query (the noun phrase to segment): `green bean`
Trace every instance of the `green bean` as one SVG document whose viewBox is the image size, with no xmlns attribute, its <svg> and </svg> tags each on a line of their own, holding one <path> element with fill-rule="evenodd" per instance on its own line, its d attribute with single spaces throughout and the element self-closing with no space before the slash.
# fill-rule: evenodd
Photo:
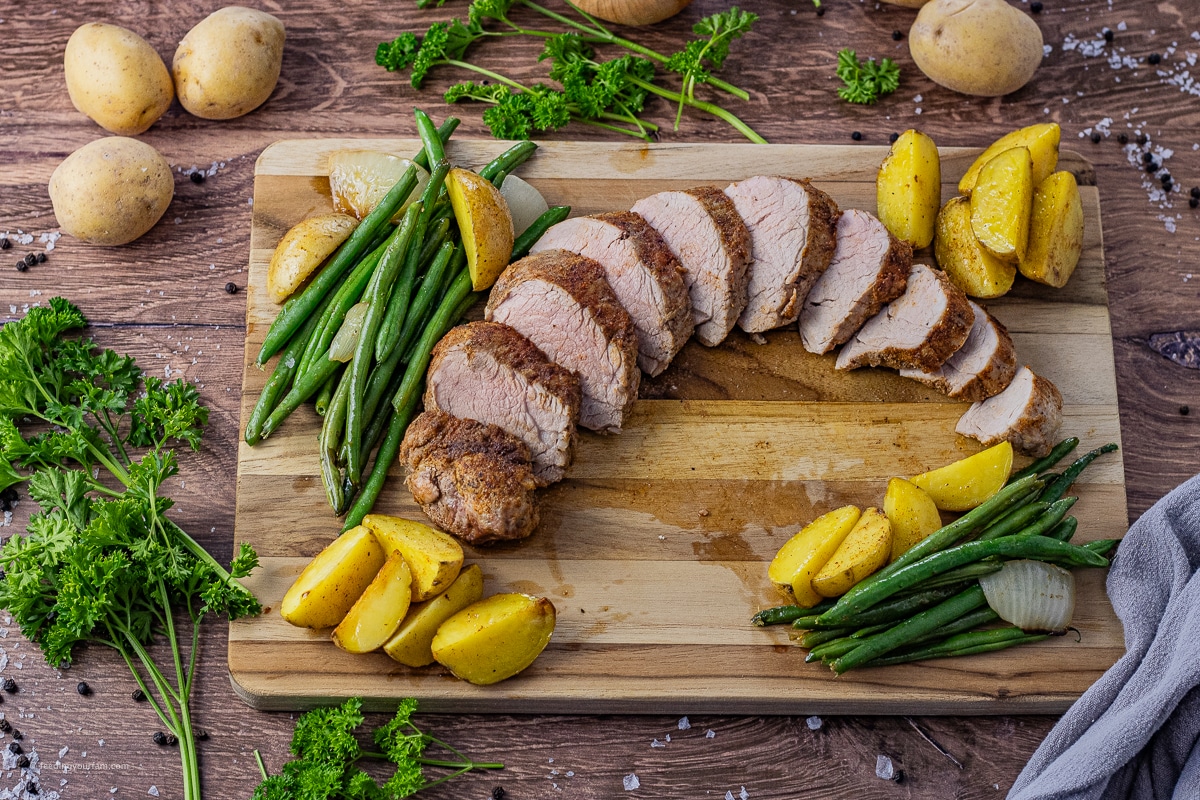
<svg viewBox="0 0 1200 800">
<path fill-rule="evenodd" d="M 378 449 L 371 472 L 347 514 L 343 528 L 344 532 L 360 524 L 363 517 L 370 511 L 383 487 L 389 467 L 397 458 L 405 431 L 417 405 L 415 393 L 412 400 L 401 409 L 392 411 L 385 436 Z"/>
<path fill-rule="evenodd" d="M 460 123 L 459 119 L 455 117 L 447 117 L 442 124 L 437 130 L 437 138 L 444 146 Z M 430 161 L 426 150 L 423 146 L 419 153 L 414 157 L 413 162 L 425 169 L 429 170 L 431 161 Z M 433 164 L 439 159 L 434 159 Z"/>
<path fill-rule="evenodd" d="M 892 626 L 889 624 L 882 624 L 859 629 L 844 636 L 832 639 L 811 649 L 805 658 L 806 664 L 815 661 L 829 661 L 847 653 L 859 646 L 865 638 L 886 630 Z"/>
<path fill-rule="evenodd" d="M 950 636 L 966 632 L 993 622 L 999 619 L 999 615 L 990 607 L 986 606 L 967 613 L 955 620 L 940 627 L 935 631 L 912 640 L 910 644 L 914 646 L 942 640 Z"/>
<path fill-rule="evenodd" d="M 933 607 L 921 612 L 883 632 L 862 641 L 859 646 L 831 662 L 830 667 L 837 675 L 878 658 L 891 651 L 902 647 L 913 639 L 932 632 L 969 612 L 986 605 L 986 599 L 981 588 L 975 585 Z M 985 543 L 970 543 L 964 547 L 975 544 L 992 545 L 996 540 Z"/>
<path fill-rule="evenodd" d="M 511 173 L 519 166 L 531 157 L 537 149 L 537 145 L 531 141 L 523 141 L 514 145 L 479 170 L 478 174 L 486 180 L 493 181 L 501 173 Z"/>
<path fill-rule="evenodd" d="M 319 452 L 322 481 L 326 492 L 327 500 L 334 513 L 339 516 L 346 510 L 346 494 L 344 490 L 343 477 L 336 462 L 337 453 L 347 411 L 347 402 L 351 385 L 348 371 L 344 371 L 332 399 L 319 436 Z"/>
<path fill-rule="evenodd" d="M 368 374 L 372 363 L 377 332 L 382 323 L 391 289 L 404 265 L 424 205 L 418 201 L 409 206 L 401 223 L 398 235 L 391 241 L 367 290 L 366 299 L 369 303 L 355 351 L 348 369 L 351 383 L 347 404 L 345 441 L 348 449 L 345 473 L 352 483 L 357 483 L 361 475 L 363 456 L 360 445 L 362 429 L 366 422 L 362 417 L 362 407 Z"/>
<path fill-rule="evenodd" d="M 406 321 L 397 348 L 403 351 L 402 361 L 408 363 L 413 359 L 418 345 L 417 336 L 422 333 L 429 322 L 431 314 L 435 313 L 450 284 L 468 266 L 465 248 L 458 244 L 446 265 L 442 266 L 436 282 L 429 280 L 428 275 L 413 303 L 420 309 L 419 314 L 415 311 Z"/>
<path fill-rule="evenodd" d="M 1078 527 L 1078 520 L 1074 517 L 1066 517 L 1047 533 L 1046 536 L 1065 542 L 1071 541 Z"/>
<path fill-rule="evenodd" d="M 1053 501 L 1062 497 L 1087 466 L 1100 455 L 1117 450 L 1118 446 L 1114 443 L 1109 443 L 1089 452 L 1075 461 L 1058 477 L 1052 482 L 1047 484 L 1040 499 L 1044 500 Z"/>
<path fill-rule="evenodd" d="M 298 377 L 290 390 L 271 413 L 262 426 L 261 438 L 265 439 L 297 408 L 320 389 L 328 377 L 341 367 L 342 363 L 328 358 L 328 350 L 325 355 L 317 359 L 313 367 L 307 372 Z"/>
<path fill-rule="evenodd" d="M 822 630 L 810 630 L 801 636 L 798 642 L 801 647 L 811 650 L 827 642 L 847 637 L 856 630 L 852 627 L 841 627 Z"/>
<path fill-rule="evenodd" d="M 509 261 L 516 261 L 525 256 L 536 242 L 541 238 L 550 227 L 566 219 L 569 215 L 571 210 L 570 206 L 555 206 L 550 208 L 536 219 L 527 229 L 518 236 L 514 242 L 513 251 Z"/>
<path fill-rule="evenodd" d="M 1078 446 L 1080 440 L 1076 437 L 1070 437 L 1058 443 L 1048 455 L 1031 463 L 1023 469 L 1011 475 L 1008 482 L 1012 483 L 1028 475 L 1042 473 L 1054 466 Z"/>
<path fill-rule="evenodd" d="M 315 316 L 308 320 L 282 353 L 271 375 L 259 396 L 248 420 L 244 434 L 244 439 L 248 445 L 253 446 L 261 439 L 262 426 L 267 418 L 274 409 L 281 395 L 286 393 L 298 371 L 301 353 L 315 330 L 318 320 Z"/>
<path fill-rule="evenodd" d="M 980 540 L 987 540 L 1013 534 L 1029 525 L 1051 507 L 1049 503 L 1036 501 L 1016 508 L 994 522 L 982 531 L 978 538 Z"/>
<path fill-rule="evenodd" d="M 947 572 L 918 584 L 912 591 L 922 591 L 945 587 L 950 587 L 970 581 L 998 571 L 1004 566 L 1001 562 L 988 560 L 966 565 Z"/>
<path fill-rule="evenodd" d="M 827 599 L 810 608 L 805 608 L 794 605 L 779 606 L 761 610 L 752 618 L 751 623 L 756 626 L 763 626 L 783 624 L 790 624 L 799 619 L 811 616 L 814 618 L 825 610 L 833 607 L 835 600 Z"/>
<path fill-rule="evenodd" d="M 819 618 L 808 627 L 815 629 L 849 626 L 861 627 L 898 621 L 948 598 L 961 591 L 961 587 L 939 587 L 926 589 L 923 585 L 915 588 L 913 592 L 887 601 L 847 618 L 844 622 L 834 625 L 829 625 Z"/>
<path fill-rule="evenodd" d="M 413 108 L 418 132 L 423 144 L 422 152 L 426 154 L 429 164 L 436 164 L 446 159 L 443 142 L 436 127 L 429 116 L 419 108 Z"/>
<path fill-rule="evenodd" d="M 442 245 L 450 239 L 450 232 L 451 222 L 449 218 L 443 218 L 439 220 L 430 219 L 430 227 L 425 242 L 420 254 L 419 263 L 419 273 L 424 274 L 439 251 Z"/>
<path fill-rule="evenodd" d="M 465 269 L 457 275 L 423 333 L 414 346 L 413 356 L 408 362 L 403 381 L 392 402 L 394 408 L 400 409 L 408 406 L 416 401 L 418 397 L 417 390 L 423 379 L 432 354 L 432 348 L 458 319 L 456 313 L 459 305 L 469 299 L 473 299 L 470 274 Z"/>
<path fill-rule="evenodd" d="M 1040 641 L 1049 638 L 1050 634 L 1029 634 L 1014 626 L 1010 627 L 962 633 L 951 636 L 938 643 L 876 659 L 870 662 L 870 666 L 885 666 L 939 658 L 953 657 L 992 652 L 1018 645 Z"/>
<path fill-rule="evenodd" d="M 315 411 L 319 416 L 324 417 L 333 397 L 335 386 L 338 381 L 338 373 L 334 372 L 326 380 L 318 392 L 315 399 Z"/>
</svg>

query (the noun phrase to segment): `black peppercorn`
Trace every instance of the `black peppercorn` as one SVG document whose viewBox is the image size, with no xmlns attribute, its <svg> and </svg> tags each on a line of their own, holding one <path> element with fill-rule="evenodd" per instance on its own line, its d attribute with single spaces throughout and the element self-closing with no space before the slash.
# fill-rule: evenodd
<svg viewBox="0 0 1200 800">
<path fill-rule="evenodd" d="M 205 182 L 206 176 L 203 172 L 197 171 L 193 171 L 190 175 L 191 181 L 196 184 L 201 184 Z"/>
<path fill-rule="evenodd" d="M 507 793 L 505 789 L 501 786 L 495 786 L 491 793 L 491 800 L 505 800 Z"/>
<path fill-rule="evenodd" d="M 1173 179 L 1169 172 L 1163 172 L 1160 178 L 1161 182 L 1164 187 L 1169 187 L 1173 185 Z"/>
<path fill-rule="evenodd" d="M 1188 415 L 1190 411 L 1189 406 L 1185 405 L 1181 405 L 1179 408 L 1179 413 L 1184 416 Z"/>
<path fill-rule="evenodd" d="M 901 41 L 903 38 L 903 33 L 899 30 L 894 30 L 892 33 L 892 39 L 895 41 Z"/>
<path fill-rule="evenodd" d="M 0 250 L 6 250 L 11 247 L 11 243 L 6 236 L 0 239 Z"/>
<path fill-rule="evenodd" d="M 1102 139 L 1102 134 L 1098 132 L 1093 132 L 1090 137 L 1092 142 L 1098 144 Z"/>
<path fill-rule="evenodd" d="M 11 734 L 12 738 L 16 741 L 20 741 L 24 739 L 23 734 L 19 729 L 14 729 Z"/>
<path fill-rule="evenodd" d="M 199 742 L 208 742 L 208 732 L 202 728 L 198 728 L 195 733 L 196 741 Z"/>
<path fill-rule="evenodd" d="M 1142 146 L 1146 145 L 1148 141 L 1148 137 L 1144 134 L 1139 134 L 1137 138 L 1137 144 Z"/>
<path fill-rule="evenodd" d="M 1147 60 L 1150 65 L 1158 65 L 1161 61 L 1161 54 L 1157 53 L 1154 53 L 1149 56 Z"/>
<path fill-rule="evenodd" d="M 36 258 L 36 262 L 40 264 L 45 262 L 47 259 L 47 255 L 43 252 L 37 254 Z"/>
<path fill-rule="evenodd" d="M 1124 133 L 1120 133 L 1117 138 L 1119 143 L 1122 145 L 1128 144 L 1128 136 Z"/>
<path fill-rule="evenodd" d="M 1146 172 L 1150 174 L 1156 173 L 1159 169 L 1159 165 L 1153 161 L 1151 161 L 1146 163 Z"/>
<path fill-rule="evenodd" d="M 88 683 L 82 681 L 77 684 L 77 691 L 79 695 L 84 696 L 88 696 L 92 694 L 92 690 Z"/>
<path fill-rule="evenodd" d="M 224 288 L 226 293 L 232 295 L 238 293 L 238 286 L 232 282 L 228 282 Z"/>
<path fill-rule="evenodd" d="M 1152 164 L 1154 161 L 1154 157 L 1152 153 L 1148 152 L 1144 152 L 1142 156 L 1142 161 L 1146 164 Z"/>
<path fill-rule="evenodd" d="M 1033 2 L 1030 7 L 1031 12 L 1035 14 L 1040 14 L 1043 9 L 1043 2 Z"/>
<path fill-rule="evenodd" d="M 0 719 L 0 731 L 7 733 L 11 731 L 12 727 L 10 723 L 5 719 Z"/>
<path fill-rule="evenodd" d="M 37 257 L 32 253 L 28 253 L 24 258 L 24 263 L 29 266 L 33 266 L 37 263 Z"/>
<path fill-rule="evenodd" d="M 38 795 L 40 791 L 38 785 L 35 783 L 28 783 L 25 788 L 27 793 L 33 795 Z"/>
<path fill-rule="evenodd" d="M 14 741 L 9 744 L 8 749 L 11 754 L 18 755 L 23 753 L 23 749 L 20 744 Z"/>
<path fill-rule="evenodd" d="M 889 137 L 889 143 L 894 143 L 899 140 L 900 133 L 893 132 Z"/>
<path fill-rule="evenodd" d="M 1190 196 L 1194 198 L 1200 198 L 1200 186 L 1192 187 L 1190 191 Z"/>
<path fill-rule="evenodd" d="M 1189 207 L 1194 208 L 1200 207 L 1200 198 L 1194 196 L 1189 198 Z"/>
<path fill-rule="evenodd" d="M 1114 32 L 1110 29 L 1105 29 L 1103 33 L 1104 38 L 1106 42 L 1110 43 L 1114 41 L 1115 36 Z"/>
<path fill-rule="evenodd" d="M 825 12 L 825 6 L 818 6 L 816 9 L 816 13 L 818 17 L 824 16 Z"/>
<path fill-rule="evenodd" d="M 22 272 L 26 272 L 29 268 L 22 259 L 21 261 L 17 261 L 15 267 L 17 271 Z"/>
<path fill-rule="evenodd" d="M 165 746 L 168 740 L 167 736 L 164 732 L 160 731 L 156 731 L 152 737 L 154 743 L 160 746 Z"/>
<path fill-rule="evenodd" d="M 134 702 L 141 702 L 146 700 L 146 695 L 141 689 L 137 689 L 132 692 L 132 698 Z"/>
<path fill-rule="evenodd" d="M 854 131 L 851 135 L 852 140 L 859 141 L 863 139 L 863 134 L 858 131 Z"/>
<path fill-rule="evenodd" d="M 18 758 L 16 762 L 16 766 L 23 769 L 28 767 L 30 763 L 29 758 L 25 755 L 23 755 Z"/>
<path fill-rule="evenodd" d="M 10 694 L 14 694 L 18 691 L 18 687 L 15 681 L 10 677 L 6 677 L 0 686 L 4 691 Z"/>
</svg>

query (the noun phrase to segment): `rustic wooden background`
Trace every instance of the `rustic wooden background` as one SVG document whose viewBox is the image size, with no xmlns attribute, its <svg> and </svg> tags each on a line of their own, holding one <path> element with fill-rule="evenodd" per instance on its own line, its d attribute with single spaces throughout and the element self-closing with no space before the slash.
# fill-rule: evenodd
<svg viewBox="0 0 1200 800">
<path fill-rule="evenodd" d="M 203 451 L 183 465 L 175 517 L 220 557 L 229 557 L 245 295 L 225 293 L 226 283 L 245 286 L 254 159 L 273 140 L 306 136 L 411 136 L 413 103 L 441 111 L 440 90 L 461 76 L 436 72 L 420 94 L 372 63 L 375 43 L 462 11 L 464 0 L 450 0 L 441 11 L 416 12 L 411 1 L 252 3 L 282 18 L 289 32 L 280 84 L 265 106 L 238 120 L 211 123 L 191 117 L 176 106 L 143 137 L 182 170 L 217 167 L 202 185 L 178 175 L 176 199 L 153 232 L 130 246 L 102 250 L 62 238 L 45 263 L 19 274 L 11 266 L 21 254 L 42 249 L 35 237 L 57 229 L 44 186 L 56 163 L 103 132 L 71 107 L 62 78 L 62 52 L 73 28 L 87 21 L 109 21 L 139 31 L 167 59 L 186 30 L 220 5 L 216 1 L 82 0 L 69 5 L 3 0 L 0 13 L 0 232 L 31 231 L 36 241 L 0 253 L 0 320 L 19 315 L 24 306 L 61 293 L 84 307 L 102 343 L 136 354 L 148 371 L 195 379 L 213 412 Z M 743 2 L 763 16 L 756 31 L 734 47 L 725 72 L 751 91 L 751 100 L 727 105 L 773 142 L 847 143 L 856 129 L 867 144 L 883 144 L 891 132 L 918 125 L 943 145 L 981 146 L 1011 128 L 1048 118 L 1062 123 L 1065 141 L 1095 162 L 1103 209 L 1130 519 L 1200 468 L 1196 434 L 1200 373 L 1177 366 L 1147 347 L 1151 333 L 1200 329 L 1200 215 L 1176 192 L 1167 207 L 1149 198 L 1150 183 L 1115 140 L 1128 121 L 1173 154 L 1166 164 L 1185 190 L 1200 183 L 1200 92 L 1188 79 L 1187 52 L 1200 52 L 1197 0 L 1046 0 L 1038 20 L 1051 50 L 1032 85 L 1005 99 L 969 99 L 939 88 L 921 76 L 891 31 L 907 31 L 915 11 L 844 0 L 823 0 L 828 13 L 818 18 L 807 0 Z M 1054 721 L 1052 717 L 914 718 L 913 722 L 961 763 L 961 769 L 936 750 L 905 717 L 825 717 L 820 726 L 798 717 L 691 717 L 689 730 L 680 730 L 678 716 L 427 716 L 425 725 L 471 754 L 505 761 L 503 773 L 473 776 L 430 793 L 430 797 L 483 799 L 498 784 L 513 798 L 706 797 L 796 798 L 1001 797 Z M 177 753 L 152 744 L 153 712 L 132 702 L 124 665 L 99 648 L 79 653 L 78 666 L 61 673 L 46 667 L 6 618 L 3 673 L 21 686 L 0 708 L 41 759 L 41 786 L 66 798 L 179 796 Z M 250 712 L 232 694 L 225 672 L 225 625 L 215 622 L 206 630 L 196 708 L 212 738 L 201 747 L 205 790 L 210 798 L 246 798 L 259 777 L 251 753 L 258 747 L 273 770 L 285 759 L 293 715 Z M 853 107 L 836 100 L 835 52 L 845 46 L 898 61 L 904 75 L 901 90 L 874 107 Z M 531 41 L 490 42 L 475 60 L 533 80 L 542 74 Z M 698 0 L 683 16 L 634 37 L 668 52 L 697 18 L 726 4 Z M 687 113 L 681 132 L 663 135 L 669 141 L 738 141 L 725 124 Z M 891 783 L 874 775 L 877 755 L 888 755 L 905 778 Z M 460 136 L 483 136 L 477 109 L 463 108 Z M 1108 117 L 1113 135 L 1095 144 L 1078 136 Z M 1090 54 L 1106 27 L 1116 35 L 1097 57 Z M 13 518 L 14 531 L 22 526 L 30 505 L 22 501 Z M 636 773 L 642 788 L 624 792 L 622 778 Z M 650 109 L 665 124 L 674 114 L 664 103 Z M 74 690 L 83 678 L 96 694 L 83 699 Z M 580 126 L 559 138 L 596 138 Z M 5 772 L 1 786 L 15 786 L 19 774 Z M 1157 69 L 1144 61 L 1152 53 L 1164 54 Z"/>
</svg>

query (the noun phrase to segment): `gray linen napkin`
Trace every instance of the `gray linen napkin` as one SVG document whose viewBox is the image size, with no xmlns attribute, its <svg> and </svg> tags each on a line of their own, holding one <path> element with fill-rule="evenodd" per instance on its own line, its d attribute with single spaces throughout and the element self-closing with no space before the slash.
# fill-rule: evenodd
<svg viewBox="0 0 1200 800">
<path fill-rule="evenodd" d="M 1172 491 L 1134 524 L 1119 547 L 1107 581 L 1108 594 L 1124 626 L 1126 654 L 1080 697 L 1050 732 L 1017 779 L 1007 800 L 1067 800 L 1131 798 L 1138 800 L 1194 800 L 1200 797 L 1200 618 L 1200 486 L 1199 475 Z"/>
</svg>

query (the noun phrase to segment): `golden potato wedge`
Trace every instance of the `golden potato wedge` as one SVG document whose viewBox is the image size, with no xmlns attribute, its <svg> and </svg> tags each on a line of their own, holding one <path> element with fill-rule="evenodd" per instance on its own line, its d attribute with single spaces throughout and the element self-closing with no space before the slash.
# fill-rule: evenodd
<svg viewBox="0 0 1200 800">
<path fill-rule="evenodd" d="M 972 229 L 970 201 L 962 196 L 947 202 L 938 215 L 934 245 L 935 258 L 938 265 L 954 283 L 970 296 L 984 299 L 1002 296 L 1010 290 L 1015 279 L 1017 268 L 997 258 L 981 246 Z"/>
<path fill-rule="evenodd" d="M 454 168 L 447 175 L 446 186 L 455 218 L 458 224 L 466 254 L 474 291 L 482 291 L 491 287 L 509 262 L 515 237 L 512 217 L 504 197 L 492 183 L 469 170 Z"/>
<path fill-rule="evenodd" d="M 363 526 L 357 526 L 336 539 L 316 556 L 304 569 L 285 595 L 280 606 L 280 613 L 287 622 L 300 627 L 325 628 L 339 624 L 374 578 L 386 560 L 384 550 L 370 530 Z"/>
<path fill-rule="evenodd" d="M 410 667 L 421 667 L 433 663 L 432 642 L 441 624 L 459 611 L 480 600 L 483 595 L 483 578 L 480 566 L 472 564 L 463 569 L 455 580 L 444 592 L 422 603 L 414 604 L 394 635 L 384 646 L 384 651 L 395 660 Z"/>
<path fill-rule="evenodd" d="M 1033 163 L 1033 181 L 1035 185 L 1039 184 L 1055 171 L 1058 159 L 1061 130 L 1057 123 L 1039 123 L 1006 134 L 991 145 L 975 160 L 958 184 L 959 194 L 970 196 L 978 179 L 979 174 L 985 164 L 1000 153 L 1015 147 L 1023 146 L 1029 149 Z"/>
<path fill-rule="evenodd" d="M 378 514 L 367 514 L 361 523 L 375 534 L 387 552 L 399 551 L 404 557 L 413 573 L 412 598 L 414 602 L 420 602 L 440 594 L 454 582 L 463 564 L 464 556 L 461 545 L 451 536 L 420 522 Z"/>
<path fill-rule="evenodd" d="M 1084 219 L 1081 200 L 1076 180 L 1072 172 L 1055 172 L 1039 184 L 1034 193 L 1029 243 L 1025 257 L 1019 264 L 1020 272 L 1029 279 L 1058 288 L 1066 284 L 1078 263 L 1083 246 Z"/>
<path fill-rule="evenodd" d="M 1032 160 L 1028 149 L 1023 146 L 1004 151 L 984 165 L 970 199 L 972 230 L 982 246 L 999 259 L 1014 265 L 1024 258 L 1028 242 L 1034 185 L 1032 178 Z"/>
<path fill-rule="evenodd" d="M 476 685 L 488 685 L 512 677 L 529 666 L 546 647 L 555 627 L 556 613 L 553 605 L 548 599 L 512 593 L 494 595 L 471 605 L 455 614 L 440 626 L 431 644 L 431 649 L 435 659 L 458 677 Z"/>
<path fill-rule="evenodd" d="M 988 499 L 1004 486 L 1011 472 L 1013 457 L 1012 445 L 1006 441 L 941 468 L 920 474 L 910 479 L 912 483 L 924 490 L 933 500 L 938 509 L 952 511 L 966 511 L 974 508 Z"/>
<path fill-rule="evenodd" d="M 858 521 L 831 557 L 811 581 L 813 591 L 825 598 L 839 597 L 860 581 L 872 574 L 887 563 L 892 547 L 892 529 L 887 516 L 877 508 L 869 508 L 863 511 Z"/>
<path fill-rule="evenodd" d="M 380 648 L 392 637 L 407 613 L 411 603 L 412 574 L 404 558 L 398 551 L 393 551 L 374 578 L 332 633 L 332 639 L 338 647 L 352 653 L 366 653 Z"/>
<path fill-rule="evenodd" d="M 359 220 L 348 214 L 330 213 L 303 220 L 288 231 L 280 241 L 272 256 L 267 275 L 267 288 L 270 299 L 280 305 L 354 232 Z"/>
<path fill-rule="evenodd" d="M 877 215 L 894 237 L 908 242 L 916 249 L 927 247 L 934 240 L 935 222 L 941 203 L 941 180 L 940 157 L 936 146 L 931 138 L 922 132 L 910 129 L 904 132 L 891 147 L 877 174 Z"/>
<path fill-rule="evenodd" d="M 793 603 L 806 608 L 816 605 L 823 598 L 812 589 L 811 581 L 838 548 L 860 518 L 860 510 L 854 506 L 845 506 L 822 515 L 804 527 L 779 549 L 768 569 L 768 577 Z"/>
<path fill-rule="evenodd" d="M 925 538 L 942 527 L 942 522 L 936 505 L 928 493 L 915 484 L 902 478 L 891 478 L 888 484 L 883 505 L 883 510 L 891 525 L 892 533 L 892 543 L 889 563 L 895 561 L 900 555 Z"/>
</svg>

